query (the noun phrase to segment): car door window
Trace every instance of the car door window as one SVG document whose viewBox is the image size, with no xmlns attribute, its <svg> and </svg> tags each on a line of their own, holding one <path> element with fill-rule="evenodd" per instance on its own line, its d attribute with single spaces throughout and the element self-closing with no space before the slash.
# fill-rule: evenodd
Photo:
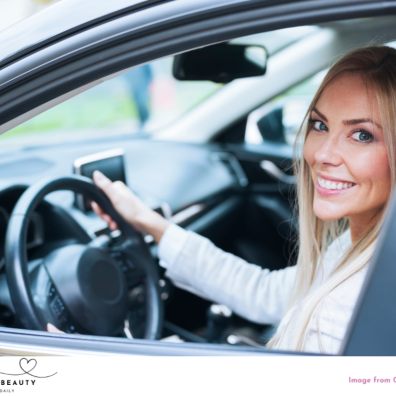
<svg viewBox="0 0 396 396">
<path fill-rule="evenodd" d="M 92 137 L 137 133 L 142 131 L 154 133 L 178 118 L 184 113 L 198 104 L 219 89 L 223 85 L 205 81 L 177 81 L 172 74 L 172 63 L 173 57 L 167 57 L 129 69 L 108 80 L 101 82 L 79 94 L 47 110 L 4 134 L 0 138 L 3 147 L 8 143 L 19 144 L 38 144 L 54 142 L 86 139 Z"/>
</svg>

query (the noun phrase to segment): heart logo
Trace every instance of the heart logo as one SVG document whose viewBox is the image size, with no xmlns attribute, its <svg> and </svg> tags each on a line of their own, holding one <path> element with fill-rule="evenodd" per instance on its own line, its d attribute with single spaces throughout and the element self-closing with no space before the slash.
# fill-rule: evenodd
<svg viewBox="0 0 396 396">
<path fill-rule="evenodd" d="M 23 372 L 27 374 L 31 372 L 36 367 L 37 363 L 36 359 L 32 358 L 32 359 L 21 358 L 23 359 L 20 359 L 19 364 L 20 368 L 24 371 Z"/>
</svg>

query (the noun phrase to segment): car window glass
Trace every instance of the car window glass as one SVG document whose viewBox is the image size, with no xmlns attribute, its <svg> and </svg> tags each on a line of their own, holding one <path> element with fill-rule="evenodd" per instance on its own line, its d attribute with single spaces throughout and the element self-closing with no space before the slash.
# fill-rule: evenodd
<svg viewBox="0 0 396 396">
<path fill-rule="evenodd" d="M 172 58 L 168 57 L 143 65 L 133 68 L 97 85 L 50 109 L 9 131 L 1 136 L 2 145 L 6 144 L 43 143 L 83 139 L 93 136 L 97 137 L 101 135 L 105 136 L 139 132 L 143 130 L 156 130 L 159 126 L 167 124 L 217 90 L 221 85 L 209 82 L 179 82 L 174 79 L 171 72 Z"/>
</svg>

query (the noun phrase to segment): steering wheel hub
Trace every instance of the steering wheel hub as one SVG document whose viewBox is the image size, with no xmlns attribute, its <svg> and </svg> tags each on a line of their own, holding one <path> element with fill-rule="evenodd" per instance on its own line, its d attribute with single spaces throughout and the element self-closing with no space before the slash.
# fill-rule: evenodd
<svg viewBox="0 0 396 396">
<path fill-rule="evenodd" d="M 96 297 L 96 298 L 104 303 L 108 303 L 117 302 L 122 296 L 122 292 L 125 288 L 125 283 L 120 275 L 120 272 L 115 265 L 109 261 L 99 259 L 92 264 L 88 276 L 90 279 L 90 290 Z"/>
<path fill-rule="evenodd" d="M 120 267 L 105 250 L 83 245 L 69 245 L 56 250 L 46 257 L 45 265 L 60 296 L 65 303 L 74 321 L 81 328 L 91 333 L 98 334 L 113 334 L 119 332 L 127 313 L 127 289 L 124 276 Z"/>
</svg>

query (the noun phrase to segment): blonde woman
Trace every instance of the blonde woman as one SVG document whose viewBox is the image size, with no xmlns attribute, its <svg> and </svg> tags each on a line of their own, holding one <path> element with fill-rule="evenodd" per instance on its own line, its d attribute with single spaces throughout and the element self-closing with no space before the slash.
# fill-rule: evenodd
<svg viewBox="0 0 396 396">
<path fill-rule="evenodd" d="M 279 324 L 276 334 L 268 344 L 271 348 L 330 353 L 339 352 L 382 222 L 384 212 L 395 180 L 396 68 L 396 50 L 386 47 L 371 47 L 356 50 L 343 57 L 329 70 L 311 104 L 298 140 L 304 144 L 296 162 L 299 227 L 299 252 L 297 265 L 276 271 L 270 271 L 249 263 L 214 246 L 209 240 L 170 223 L 145 205 L 123 183 L 110 181 L 97 171 L 94 175 L 95 183 L 109 196 L 117 210 L 138 230 L 151 234 L 159 245 L 159 257 L 167 275 L 179 286 L 207 298 L 227 305 L 235 312 L 255 322 Z M 118 226 L 94 204 L 95 211 L 105 219 L 112 229 Z"/>
</svg>

